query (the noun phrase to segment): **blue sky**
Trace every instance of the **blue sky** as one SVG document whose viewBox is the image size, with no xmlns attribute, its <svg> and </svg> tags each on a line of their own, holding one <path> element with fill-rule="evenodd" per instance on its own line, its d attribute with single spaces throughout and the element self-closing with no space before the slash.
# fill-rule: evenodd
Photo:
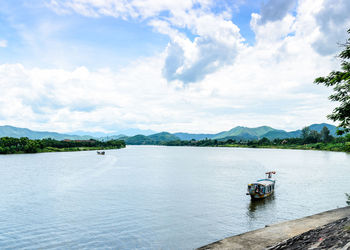
<svg viewBox="0 0 350 250">
<path fill-rule="evenodd" d="M 79 130 L 112 133 L 132 128 L 158 131 L 183 132 L 218 132 L 239 125 L 252 127 L 265 125 L 288 130 L 298 129 L 312 123 L 327 122 L 326 116 L 335 106 L 327 100 L 330 90 L 312 83 L 314 78 L 339 67 L 339 63 L 334 56 L 341 50 L 337 44 L 347 38 L 346 31 L 350 26 L 350 3 L 345 0 L 296 1 L 284 0 L 232 0 L 222 1 L 200 0 L 36 0 L 26 1 L 16 0 L 12 1 L 0 1 L 0 84 L 3 92 L 0 98 L 0 125 L 6 124 L 34 129 L 67 132 Z"/>
<path fill-rule="evenodd" d="M 10 63 L 20 62 L 31 67 L 53 67 L 57 66 L 73 68 L 77 66 L 84 65 L 90 68 L 95 69 L 103 67 L 119 67 L 141 56 L 150 56 L 157 52 L 167 44 L 168 40 L 166 36 L 152 32 L 152 28 L 143 23 L 132 21 L 126 21 L 110 17 L 92 18 L 73 13 L 66 15 L 61 15 L 48 8 L 44 1 L 13 1 L 9 1 L 3 4 L 7 7 L 1 9 L 1 34 L 4 34 L 3 39 L 8 40 L 8 48 L 1 53 L 1 63 Z M 63 62 L 60 62 L 60 56 L 68 59 Z M 55 55 L 59 58 L 51 58 Z"/>
<path fill-rule="evenodd" d="M 2 39 L 7 40 L 8 48 L 1 53 L 1 63 L 13 63 L 20 62 L 27 66 L 54 67 L 56 62 L 51 58 L 42 57 L 44 53 L 58 53 L 55 49 L 64 54 L 68 52 L 71 63 L 65 62 L 63 66 L 69 66 L 73 68 L 80 65 L 87 66 L 92 69 L 97 69 L 103 67 L 120 67 L 140 57 L 147 57 L 162 51 L 170 40 L 168 36 L 155 32 L 153 28 L 146 24 L 148 20 L 132 19 L 125 20 L 108 16 L 101 16 L 97 18 L 86 16 L 73 12 L 66 14 L 58 13 L 50 8 L 50 1 L 40 0 L 25 1 L 21 0 L 1 2 L 0 30 L 3 35 Z M 237 7 L 233 6 L 234 1 L 220 1 L 219 4 L 211 7 L 213 13 L 221 13 L 228 4 L 232 9 L 232 20 L 240 27 L 242 35 L 251 46 L 254 42 L 254 33 L 250 28 L 251 13 L 259 11 L 258 1 L 238 1 Z M 197 35 L 185 28 L 180 30 L 193 40 Z M 164 11 L 158 14 L 165 17 L 170 13 Z M 27 42 L 28 36 L 33 40 Z"/>
</svg>

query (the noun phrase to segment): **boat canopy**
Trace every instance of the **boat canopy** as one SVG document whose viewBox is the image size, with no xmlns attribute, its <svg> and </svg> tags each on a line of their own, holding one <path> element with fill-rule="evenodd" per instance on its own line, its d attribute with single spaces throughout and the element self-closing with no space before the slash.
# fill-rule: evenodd
<svg viewBox="0 0 350 250">
<path fill-rule="evenodd" d="M 275 181 L 270 179 L 260 179 L 262 180 L 258 180 L 258 181 L 251 184 L 252 185 L 260 185 L 267 186 L 275 183 Z"/>
</svg>

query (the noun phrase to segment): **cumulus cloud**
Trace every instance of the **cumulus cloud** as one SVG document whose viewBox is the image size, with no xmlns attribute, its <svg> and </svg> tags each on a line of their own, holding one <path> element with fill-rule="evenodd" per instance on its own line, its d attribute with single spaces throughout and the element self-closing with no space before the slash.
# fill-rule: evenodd
<svg viewBox="0 0 350 250">
<path fill-rule="evenodd" d="M 282 19 L 286 16 L 288 12 L 294 8 L 296 4 L 296 0 L 270 0 L 262 4 L 260 13 L 261 17 L 261 23 L 265 24 L 266 22 L 273 21 L 277 21 Z"/>
<path fill-rule="evenodd" d="M 150 58 L 143 58 L 116 72 L 106 69 L 92 71 L 84 67 L 79 67 L 73 70 L 27 68 L 20 64 L 6 64 L 0 66 L 0 87 L 4 90 L 0 99 L 0 124 L 8 124 L 35 129 L 52 130 L 63 132 L 81 130 L 110 132 L 125 128 L 151 129 L 157 131 L 216 132 L 229 129 L 237 125 L 253 126 L 268 125 L 283 129 L 296 129 L 315 122 L 323 122 L 327 113 L 332 109 L 327 100 L 328 90 L 312 84 L 314 78 L 327 72 L 334 66 L 330 60 L 315 53 L 311 47 L 299 47 L 297 40 L 288 42 L 285 49 L 288 53 L 282 52 L 278 45 L 273 51 L 264 46 L 253 48 L 247 48 L 238 55 L 235 64 L 224 66 L 197 83 L 179 89 L 176 84 L 168 84 L 162 73 L 162 65 L 167 55 L 160 55 Z M 284 55 L 278 62 L 275 58 Z"/>
<path fill-rule="evenodd" d="M 179 80 L 184 83 L 195 82 L 201 80 L 208 74 L 214 72 L 224 65 L 231 64 L 234 60 L 239 50 L 243 48 L 242 41 L 244 40 L 239 33 L 239 28 L 230 20 L 231 16 L 225 10 L 215 15 L 211 10 L 212 1 L 208 0 L 198 0 L 192 1 L 184 0 L 176 1 L 168 0 L 164 1 L 154 0 L 149 0 L 143 1 L 139 0 L 129 1 L 101 0 L 97 1 L 87 0 L 59 1 L 51 0 L 51 6 L 56 10 L 61 9 L 65 12 L 70 10 L 86 16 L 97 17 L 103 15 L 126 19 L 150 20 L 147 22 L 158 32 L 168 35 L 171 40 L 166 50 L 166 61 L 163 70 L 163 76 L 169 81 Z M 191 33 L 194 38 L 193 41 L 185 34 L 183 30 Z M 162 15 L 163 11 L 168 14 Z"/>
<path fill-rule="evenodd" d="M 158 32 L 168 35 L 171 40 L 163 52 L 148 58 L 142 58 L 116 72 L 108 69 L 92 70 L 86 67 L 77 67 L 72 70 L 33 68 L 26 67 L 21 64 L 0 64 L 0 86 L 2 90 L 0 101 L 0 124 L 9 124 L 36 129 L 54 130 L 64 132 L 79 130 L 101 131 L 108 132 L 130 127 L 160 131 L 216 132 L 229 129 L 237 125 L 250 126 L 270 125 L 282 129 L 297 129 L 315 122 L 324 122 L 326 115 L 332 111 L 332 107 L 327 98 L 331 90 L 312 84 L 315 78 L 326 74 L 339 65 L 333 54 L 320 53 L 314 46 L 321 35 L 327 31 L 319 20 L 329 20 L 325 23 L 338 23 L 331 14 L 328 18 L 320 18 L 324 9 L 332 4 L 328 1 L 303 0 L 299 2 L 294 15 L 287 11 L 276 19 L 270 17 L 269 21 L 260 21 L 266 13 L 256 13 L 252 15 L 251 26 L 256 36 L 256 42 L 253 46 L 244 45 L 238 28 L 224 12 L 214 14 L 209 11 L 211 2 L 201 1 L 202 7 L 195 8 L 192 1 L 178 1 L 178 5 L 173 1 L 125 1 L 125 5 L 118 6 L 124 1 L 100 0 L 51 1 L 65 13 L 74 11 L 87 16 L 114 15 L 119 18 L 138 18 L 144 20 Z M 165 10 L 169 10 L 165 15 L 155 16 Z M 336 41 L 328 41 L 336 46 Z M 197 82 L 193 84 L 182 85 L 190 82 Z"/>
<path fill-rule="evenodd" d="M 4 48 L 7 47 L 8 43 L 7 40 L 0 40 L 0 47 Z"/>
<path fill-rule="evenodd" d="M 340 0 L 336 1 L 328 0 L 324 0 L 323 7 L 315 17 L 319 27 L 320 33 L 316 41 L 312 44 L 314 49 L 318 52 L 323 55 L 329 55 L 339 50 L 339 47 L 335 46 L 335 43 L 341 43 L 345 42 L 346 38 L 346 30 L 350 28 L 350 1 L 346 0 Z"/>
<path fill-rule="evenodd" d="M 280 18 L 266 18 L 266 7 L 264 4 L 260 13 L 252 13 L 251 26 L 256 35 L 257 43 L 263 39 L 270 41 L 284 42 L 288 40 L 295 40 L 299 38 L 305 39 L 299 43 L 302 46 L 306 45 L 311 47 L 320 54 L 324 56 L 333 55 L 340 49 L 338 44 L 346 40 L 347 30 L 350 26 L 350 17 L 348 14 L 350 10 L 350 2 L 345 0 L 335 1 L 328 0 L 316 1 L 305 0 L 299 1 L 296 10 L 296 16 L 287 11 L 292 7 L 290 0 L 284 6 L 284 10 L 283 14 L 278 14 Z M 271 10 L 279 11 L 275 1 L 269 1 L 267 4 Z M 278 1 L 282 6 L 285 1 Z"/>
<path fill-rule="evenodd" d="M 225 20 L 213 15 L 200 13 L 194 13 L 190 12 L 185 16 L 191 20 L 183 24 L 195 34 L 198 36 L 192 41 L 181 34 L 174 32 L 170 36 L 172 41 L 168 45 L 166 52 L 167 57 L 163 70 L 164 75 L 168 81 L 179 80 L 185 83 L 201 81 L 205 76 L 215 71 L 225 65 L 233 63 L 239 51 L 246 47 L 242 44 L 243 39 L 240 34 L 237 26 L 230 21 Z M 158 23 L 152 23 L 158 29 Z M 177 23 L 175 19 L 172 23 Z"/>
</svg>

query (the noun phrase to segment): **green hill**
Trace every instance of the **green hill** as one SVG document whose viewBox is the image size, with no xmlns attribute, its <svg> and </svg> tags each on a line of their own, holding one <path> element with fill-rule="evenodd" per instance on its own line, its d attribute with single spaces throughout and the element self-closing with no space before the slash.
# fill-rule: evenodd
<svg viewBox="0 0 350 250">
<path fill-rule="evenodd" d="M 167 132 L 163 132 L 154 134 L 148 136 L 149 138 L 156 142 L 160 142 L 164 141 L 165 142 L 179 140 L 180 138 L 174 135 Z"/>
<path fill-rule="evenodd" d="M 147 145 L 158 144 L 161 142 L 166 142 L 179 140 L 179 138 L 167 132 L 163 132 L 155 134 L 154 134 L 147 136 L 143 135 L 139 135 L 128 137 L 124 137 L 118 138 L 123 140 L 127 143 L 125 144 L 134 145 Z"/>
<path fill-rule="evenodd" d="M 263 135 L 262 137 L 265 137 L 269 139 L 270 140 L 277 139 L 279 139 L 284 138 L 282 139 L 291 138 L 296 138 L 300 137 L 301 133 L 301 130 L 294 131 L 290 132 L 287 132 L 283 130 L 273 130 L 275 131 L 271 131 Z"/>
<path fill-rule="evenodd" d="M 93 137 L 89 136 L 80 136 L 76 135 L 62 134 L 54 132 L 40 131 L 33 131 L 29 129 L 25 128 L 20 128 L 6 125 L 4 126 L 0 126 L 0 137 L 15 137 L 13 138 L 27 137 L 30 139 L 36 139 L 51 138 L 57 140 L 71 139 L 72 140 L 86 140 L 93 139 Z"/>
<path fill-rule="evenodd" d="M 126 144 L 131 145 L 147 145 L 154 144 L 154 141 L 147 136 L 143 135 L 134 135 L 136 136 L 126 137 L 121 137 L 120 139 L 125 141 Z"/>
<path fill-rule="evenodd" d="M 213 138 L 216 134 L 197 134 L 185 133 L 180 132 L 176 133 L 172 133 L 181 140 L 193 140 L 191 139 L 198 140 L 202 140 L 207 138 L 209 139 Z"/>
<path fill-rule="evenodd" d="M 242 127 L 243 126 L 238 126 L 228 131 L 226 131 L 216 134 L 217 135 L 212 138 L 215 139 L 220 139 L 230 137 L 241 137 L 249 139 L 257 139 L 261 137 L 268 132 L 277 130 L 267 126 L 263 126 L 254 128 Z"/>
<path fill-rule="evenodd" d="M 216 134 L 204 134 L 178 133 L 171 134 L 167 132 L 163 132 L 149 135 L 149 136 L 139 134 L 134 136 L 113 135 L 97 138 L 96 139 L 103 141 L 114 139 L 120 139 L 125 140 L 126 144 L 133 145 L 142 145 L 159 144 L 162 142 L 167 142 L 181 140 L 200 140 L 207 139 L 226 140 L 230 139 L 238 141 L 243 140 L 256 140 L 265 137 L 271 140 L 275 139 L 296 138 L 301 136 L 301 130 L 298 130 L 289 132 L 272 128 L 268 126 L 262 126 L 254 128 L 250 128 L 241 126 L 238 126 L 228 131 L 224 131 Z M 11 126 L 0 126 L 0 137 L 16 137 L 14 138 L 27 137 L 30 139 L 37 139 L 50 138 L 58 140 L 68 139 L 75 140 L 82 140 L 95 139 L 93 136 L 86 136 L 63 134 L 54 132 L 40 131 L 35 131 L 25 128 L 19 128 Z M 325 123 L 313 124 L 308 127 L 311 129 L 320 132 L 325 125 L 330 131 L 331 135 L 336 136 L 336 132 L 337 128 L 333 125 Z"/>
<path fill-rule="evenodd" d="M 310 130 L 316 130 L 318 132 L 322 132 L 320 131 L 324 128 L 322 127 L 326 127 L 330 130 L 330 134 L 333 136 L 337 136 L 336 131 L 337 131 L 337 127 L 336 126 L 325 123 L 320 123 L 322 124 L 313 124 L 309 126 Z"/>
</svg>

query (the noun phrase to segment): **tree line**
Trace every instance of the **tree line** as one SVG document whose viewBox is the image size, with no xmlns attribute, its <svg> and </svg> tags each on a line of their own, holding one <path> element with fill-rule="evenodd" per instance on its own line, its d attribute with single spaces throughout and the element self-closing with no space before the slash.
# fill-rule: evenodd
<svg viewBox="0 0 350 250">
<path fill-rule="evenodd" d="M 7 137 L 2 137 L 0 140 L 0 154 L 26 153 L 33 153 L 55 151 L 74 150 L 84 149 L 103 148 L 121 148 L 125 147 L 125 143 L 123 140 L 119 140 L 99 141 L 91 139 L 92 140 L 62 140 L 62 141 L 49 138 L 45 139 L 41 139 L 33 140 L 26 137 L 19 138 Z"/>
<path fill-rule="evenodd" d="M 161 142 L 160 145 L 173 146 L 190 146 L 213 147 L 227 146 L 248 147 L 265 147 L 288 148 L 313 149 L 327 150 L 342 151 L 346 151 L 350 152 L 350 134 L 340 137 L 333 137 L 330 133 L 329 129 L 325 127 L 319 132 L 312 130 L 308 127 L 304 127 L 301 132 L 301 136 L 297 138 L 286 138 L 269 140 L 268 138 L 264 137 L 260 139 L 254 140 L 246 140 L 222 139 L 216 140 L 218 139 L 191 140 L 179 140 L 167 142 Z"/>
</svg>

